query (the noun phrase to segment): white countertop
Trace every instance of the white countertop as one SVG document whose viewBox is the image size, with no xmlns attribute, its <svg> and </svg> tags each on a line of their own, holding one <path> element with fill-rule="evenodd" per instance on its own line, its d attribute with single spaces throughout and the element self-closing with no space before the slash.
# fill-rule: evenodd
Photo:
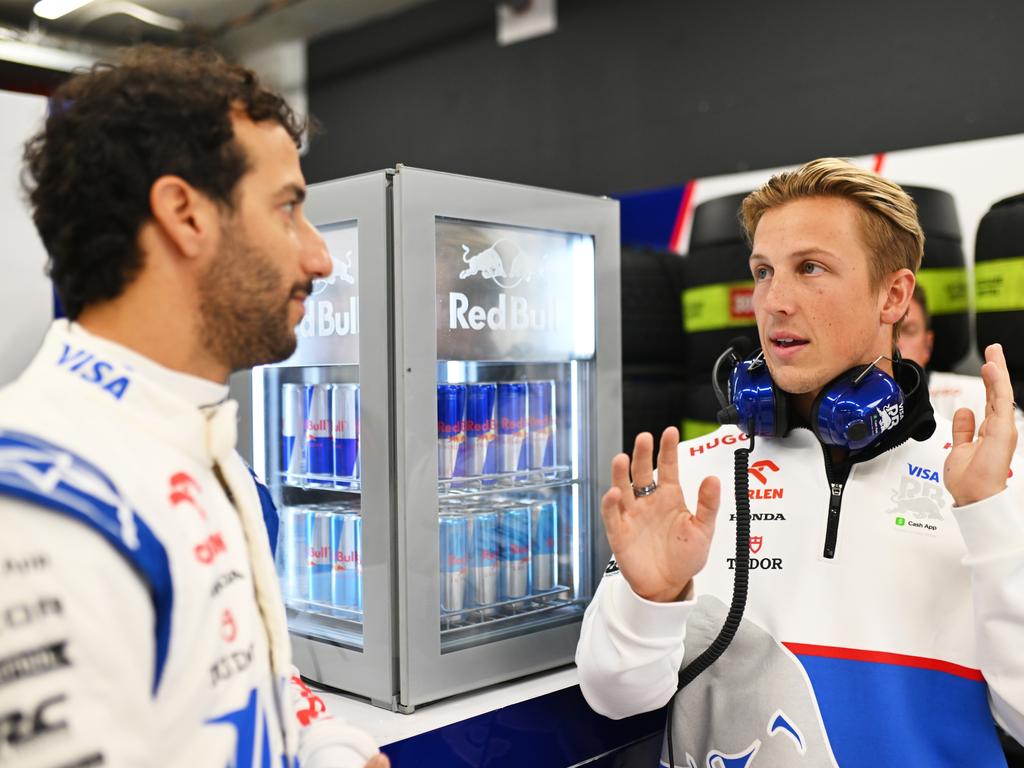
<svg viewBox="0 0 1024 768">
<path fill-rule="evenodd" d="M 575 664 L 561 668 L 459 695 L 419 707 L 411 714 L 396 713 L 369 704 L 366 700 L 313 687 L 324 700 L 330 713 L 369 733 L 383 746 L 523 701 L 577 685 L 578 675 Z"/>
</svg>

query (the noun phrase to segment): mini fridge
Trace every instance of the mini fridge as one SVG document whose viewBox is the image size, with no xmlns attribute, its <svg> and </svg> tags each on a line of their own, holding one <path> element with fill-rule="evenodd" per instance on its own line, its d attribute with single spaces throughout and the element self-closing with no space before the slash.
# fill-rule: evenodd
<svg viewBox="0 0 1024 768">
<path fill-rule="evenodd" d="M 291 359 L 254 369 L 247 381 L 252 465 L 271 490 L 282 520 L 276 556 L 297 666 L 305 677 L 408 713 L 420 704 L 572 662 L 583 613 L 609 556 L 600 516 L 600 497 L 609 484 L 610 462 L 621 443 L 621 393 L 618 205 L 614 200 L 402 167 L 311 185 L 305 210 L 328 246 L 334 271 L 314 284 Z"/>
</svg>

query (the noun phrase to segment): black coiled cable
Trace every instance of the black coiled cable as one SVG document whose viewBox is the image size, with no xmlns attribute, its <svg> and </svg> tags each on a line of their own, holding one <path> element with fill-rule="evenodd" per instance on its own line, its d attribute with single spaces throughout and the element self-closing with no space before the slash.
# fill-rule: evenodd
<svg viewBox="0 0 1024 768">
<path fill-rule="evenodd" d="M 677 694 L 717 660 L 728 647 L 741 623 L 748 592 L 749 576 L 750 511 L 748 481 L 749 457 L 754 447 L 753 426 L 748 429 L 750 440 L 748 447 L 737 449 L 734 454 L 734 487 L 736 514 L 736 553 L 732 601 L 723 626 L 711 645 L 679 672 L 677 689 L 667 705 L 667 743 L 670 768 L 676 768 L 672 734 L 672 721 L 674 702 Z"/>
</svg>

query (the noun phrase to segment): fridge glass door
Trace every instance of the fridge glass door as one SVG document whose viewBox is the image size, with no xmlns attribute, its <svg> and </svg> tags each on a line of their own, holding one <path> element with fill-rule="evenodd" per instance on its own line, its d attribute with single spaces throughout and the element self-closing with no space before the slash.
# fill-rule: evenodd
<svg viewBox="0 0 1024 768">
<path fill-rule="evenodd" d="M 265 474 L 280 517 L 277 565 L 291 629 L 308 637 L 324 639 L 355 651 L 363 648 L 363 569 L 362 546 L 363 516 L 360 471 L 360 396 L 358 330 L 358 224 L 353 220 L 320 227 L 334 267 L 329 277 L 314 280 L 305 315 L 297 330 L 298 346 L 293 356 L 280 365 L 256 369 L 265 415 L 263 451 L 267 462 Z M 326 353 L 333 364 L 302 364 L 322 361 Z"/>
<path fill-rule="evenodd" d="M 437 342 L 437 469 L 439 572 L 439 623 L 442 654 L 578 620 L 587 600 L 580 577 L 587 554 L 591 489 L 583 479 L 588 476 L 594 352 L 594 241 L 587 235 L 440 217 L 435 220 L 439 316 Z"/>
</svg>

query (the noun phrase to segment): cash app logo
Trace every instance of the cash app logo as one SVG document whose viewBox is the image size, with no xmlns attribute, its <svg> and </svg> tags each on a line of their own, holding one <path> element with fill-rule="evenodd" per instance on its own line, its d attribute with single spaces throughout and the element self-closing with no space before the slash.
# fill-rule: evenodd
<svg viewBox="0 0 1024 768">
<path fill-rule="evenodd" d="M 906 522 L 905 518 L 901 517 L 896 517 L 895 520 L 895 524 L 898 526 L 904 526 Z"/>
</svg>

